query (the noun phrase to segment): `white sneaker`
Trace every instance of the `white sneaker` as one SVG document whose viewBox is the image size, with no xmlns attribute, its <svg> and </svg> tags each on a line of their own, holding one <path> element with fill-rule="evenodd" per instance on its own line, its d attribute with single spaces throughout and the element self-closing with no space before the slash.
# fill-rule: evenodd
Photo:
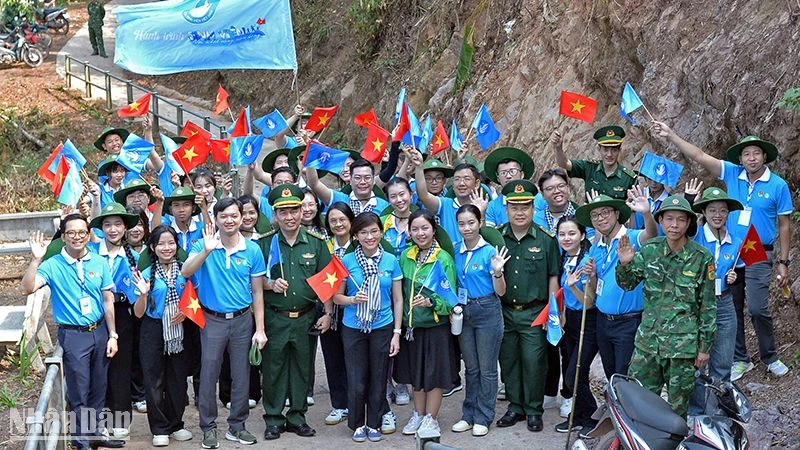
<svg viewBox="0 0 800 450">
<path fill-rule="evenodd" d="M 478 424 L 475 424 L 472 429 L 472 435 L 476 437 L 479 437 L 487 435 L 490 429 L 486 426 Z"/>
<path fill-rule="evenodd" d="M 257 405 L 257 401 L 253 399 L 248 399 L 248 405 L 249 409 L 252 409 L 256 407 Z"/>
<path fill-rule="evenodd" d="M 768 371 L 774 375 L 780 377 L 785 376 L 789 371 L 788 367 L 782 362 L 778 359 L 768 365 Z"/>
<path fill-rule="evenodd" d="M 133 404 L 134 410 L 135 408 L 137 412 L 142 413 L 142 414 L 147 413 L 147 406 L 146 401 L 140 401 L 138 402 L 134 402 Z"/>
<path fill-rule="evenodd" d="M 152 446 L 157 447 L 161 447 L 168 446 L 169 444 L 169 436 L 167 435 L 154 435 L 152 439 Z"/>
<path fill-rule="evenodd" d="M 289 407 L 290 405 L 290 401 L 287 397 L 287 399 L 285 399 L 285 407 Z"/>
<path fill-rule="evenodd" d="M 396 416 L 391 410 L 382 416 L 382 424 L 380 430 L 381 434 L 393 434 L 396 430 Z"/>
<path fill-rule="evenodd" d="M 410 397 L 407 385 L 403 384 L 398 384 L 395 388 L 394 392 L 395 396 L 395 403 L 400 406 L 410 404 Z"/>
<path fill-rule="evenodd" d="M 325 423 L 328 425 L 335 425 L 340 423 L 347 419 L 349 413 L 348 409 L 338 409 L 334 408 L 325 419 Z"/>
<path fill-rule="evenodd" d="M 737 381 L 743 377 L 743 375 L 750 371 L 755 367 L 753 363 L 749 361 L 737 361 L 732 365 L 731 372 L 731 381 Z"/>
<path fill-rule="evenodd" d="M 545 394 L 544 398 L 543 407 L 545 409 L 553 409 L 558 407 L 557 397 L 553 396 L 546 396 Z"/>
<path fill-rule="evenodd" d="M 412 435 L 416 433 L 420 426 L 423 419 L 415 409 L 412 415 L 403 429 L 402 433 L 405 435 Z"/>
<path fill-rule="evenodd" d="M 506 400 L 506 396 L 505 385 L 503 384 L 498 388 L 498 392 L 496 397 L 497 399 L 498 400 Z"/>
<path fill-rule="evenodd" d="M 451 428 L 452 431 L 458 433 L 467 431 L 473 428 L 473 425 L 464 420 L 460 420 L 454 424 Z"/>
<path fill-rule="evenodd" d="M 177 441 L 186 441 L 191 440 L 193 436 L 192 432 L 186 429 L 181 429 L 179 430 L 174 432 L 169 436 L 173 439 Z"/>
<path fill-rule="evenodd" d="M 111 430 L 111 434 L 115 437 L 120 437 L 125 438 L 123 437 L 128 437 L 130 433 L 128 429 L 126 428 L 112 428 Z"/>
<path fill-rule="evenodd" d="M 231 408 L 231 402 L 226 402 L 228 403 L 224 403 L 226 404 L 224 405 L 226 409 L 230 410 Z"/>
<path fill-rule="evenodd" d="M 313 406 L 315 403 L 314 398 L 310 396 L 307 396 L 307 405 L 309 406 Z"/>
<path fill-rule="evenodd" d="M 441 430 L 437 420 L 432 418 L 431 414 L 427 414 L 423 419 L 418 429 L 416 434 L 421 438 L 428 438 L 437 437 L 441 436 Z"/>
<path fill-rule="evenodd" d="M 568 418 L 572 408 L 572 405 L 573 399 L 571 398 L 567 399 L 563 399 L 560 408 L 560 416 L 563 418 Z"/>
</svg>

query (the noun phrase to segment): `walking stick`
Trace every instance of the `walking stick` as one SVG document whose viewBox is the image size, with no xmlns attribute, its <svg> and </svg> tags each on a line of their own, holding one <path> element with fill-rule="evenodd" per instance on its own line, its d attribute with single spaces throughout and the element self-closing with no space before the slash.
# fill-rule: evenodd
<svg viewBox="0 0 800 450">
<path fill-rule="evenodd" d="M 575 406 L 577 399 L 577 391 L 579 375 L 581 367 L 581 356 L 583 344 L 587 310 L 586 305 L 586 291 L 587 287 L 585 285 L 584 290 L 584 296 L 582 312 L 580 333 L 576 364 L 576 371 L 572 390 L 573 400 L 568 420 L 568 428 L 567 437 L 565 445 L 565 450 L 569 450 L 570 446 L 570 442 Z"/>
</svg>

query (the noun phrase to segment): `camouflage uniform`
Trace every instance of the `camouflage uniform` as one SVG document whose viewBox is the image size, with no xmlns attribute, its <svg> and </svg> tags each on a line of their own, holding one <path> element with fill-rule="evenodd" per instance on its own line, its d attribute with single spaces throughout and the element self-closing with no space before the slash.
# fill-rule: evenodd
<svg viewBox="0 0 800 450">
<path fill-rule="evenodd" d="M 92 55 L 99 55 L 102 57 L 106 57 L 104 46 L 102 33 L 103 21 L 105 14 L 104 6 L 100 0 L 91 0 L 88 4 L 88 11 L 89 17 L 88 21 L 89 29 L 89 38 L 93 51 Z"/>
<path fill-rule="evenodd" d="M 635 349 L 628 374 L 637 378 L 644 387 L 657 394 L 661 393 L 662 387 L 666 382 L 670 406 L 677 414 L 686 417 L 689 399 L 694 387 L 694 362 L 698 353 L 709 353 L 714 338 L 716 310 L 714 283 L 716 276 L 713 258 L 709 251 L 693 240 L 688 240 L 682 249 L 677 252 L 672 252 L 663 236 L 648 241 L 635 256 L 632 263 L 615 267 L 618 284 L 624 289 L 631 290 L 644 279 L 645 303 L 643 317 L 635 338 Z"/>
</svg>

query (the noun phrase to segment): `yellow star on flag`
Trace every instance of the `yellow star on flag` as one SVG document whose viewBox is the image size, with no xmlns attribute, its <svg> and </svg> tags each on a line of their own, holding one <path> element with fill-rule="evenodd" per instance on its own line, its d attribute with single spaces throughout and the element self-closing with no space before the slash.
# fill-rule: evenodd
<svg viewBox="0 0 800 450">
<path fill-rule="evenodd" d="M 437 135 L 435 140 L 434 145 L 437 148 L 441 147 L 444 145 L 444 141 L 441 136 Z"/>
<path fill-rule="evenodd" d="M 193 159 L 193 158 L 199 156 L 195 153 L 194 149 L 194 145 L 184 150 L 183 159 L 187 160 L 191 163 Z"/>
<path fill-rule="evenodd" d="M 137 111 L 139 110 L 139 106 L 140 104 L 136 101 L 133 102 L 129 104 L 129 109 L 132 111 Z"/>
<path fill-rule="evenodd" d="M 192 309 L 193 313 L 193 314 L 197 315 L 197 310 L 201 308 L 201 307 L 197 298 L 195 297 L 190 297 L 190 302 L 187 308 Z"/>
<path fill-rule="evenodd" d="M 569 104 L 572 106 L 572 112 L 577 112 L 580 114 L 582 113 L 582 109 L 587 105 L 580 104 L 580 100 L 576 100 L 575 102 Z"/>
<path fill-rule="evenodd" d="M 377 138 L 375 140 L 370 143 L 373 145 L 375 153 L 376 152 L 380 152 L 384 144 L 382 144 L 384 143 Z"/>
<path fill-rule="evenodd" d="M 219 103 L 220 101 L 220 97 L 219 93 L 217 93 L 216 98 L 216 103 Z"/>
<path fill-rule="evenodd" d="M 755 241 L 751 240 L 746 240 L 742 248 L 742 253 L 746 253 L 746 252 L 751 250 L 755 251 Z"/>
<path fill-rule="evenodd" d="M 326 126 L 330 118 L 327 114 L 328 113 L 325 113 L 319 117 L 319 125 L 322 126 Z"/>
<path fill-rule="evenodd" d="M 230 144 L 227 145 L 223 148 L 225 149 L 223 149 L 227 157 L 228 156 L 230 155 Z"/>
<path fill-rule="evenodd" d="M 325 274 L 327 279 L 323 282 L 329 284 L 332 288 L 336 282 L 339 281 L 337 275 L 336 277 L 336 272 L 330 273 L 326 272 Z"/>
</svg>

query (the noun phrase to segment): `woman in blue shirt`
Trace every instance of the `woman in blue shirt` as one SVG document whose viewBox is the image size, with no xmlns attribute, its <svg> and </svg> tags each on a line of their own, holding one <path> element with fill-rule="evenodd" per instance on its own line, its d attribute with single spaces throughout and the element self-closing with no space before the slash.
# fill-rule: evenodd
<svg viewBox="0 0 800 450">
<path fill-rule="evenodd" d="M 346 254 L 342 262 L 350 273 L 346 284 L 342 284 L 339 291 L 333 298 L 335 303 L 344 306 L 342 337 L 344 345 L 348 380 L 348 426 L 354 430 L 353 440 L 359 442 L 366 440 L 379 441 L 383 437 L 380 430 L 382 417 L 386 409 L 386 376 L 389 357 L 397 354 L 399 350 L 403 302 L 402 291 L 402 274 L 396 257 L 381 248 L 382 230 L 380 219 L 375 213 L 367 212 L 356 217 L 352 224 L 351 237 L 358 242 L 353 253 Z"/>
<path fill-rule="evenodd" d="M 391 206 L 382 213 L 382 227 L 385 239 L 390 243 L 395 250 L 395 256 L 399 257 L 403 250 L 405 250 L 410 242 L 408 231 L 408 220 L 411 213 L 417 207 L 412 208 L 412 192 L 407 180 L 400 177 L 394 177 L 386 184 L 384 188 Z"/>
<path fill-rule="evenodd" d="M 154 229 L 147 244 L 150 257 L 150 266 L 140 274 L 135 273 L 133 277 L 139 294 L 133 307 L 135 315 L 142 319 L 140 333 L 140 356 L 142 364 L 146 399 L 148 406 L 147 415 L 152 437 L 153 446 L 168 446 L 170 437 L 179 441 L 192 439 L 192 433 L 184 428 L 183 415 L 187 401 L 187 387 L 188 363 L 184 349 L 184 315 L 178 306 L 187 282 L 180 272 L 180 264 L 177 259 L 178 245 L 177 233 L 169 226 L 161 225 Z"/>
<path fill-rule="evenodd" d="M 457 248 L 454 259 L 458 282 L 459 302 L 463 304 L 463 329 L 458 337 L 465 366 L 466 387 L 461 419 L 451 427 L 453 432 L 462 432 L 471 429 L 474 437 L 488 435 L 489 425 L 494 420 L 498 377 L 497 362 L 503 333 L 503 321 L 499 295 L 504 295 L 506 290 L 503 267 L 508 258 L 506 248 L 497 249 L 485 241 L 481 234 L 482 214 L 476 206 L 469 204 L 460 206 L 456 213 L 457 224 L 463 241 Z"/>
</svg>

